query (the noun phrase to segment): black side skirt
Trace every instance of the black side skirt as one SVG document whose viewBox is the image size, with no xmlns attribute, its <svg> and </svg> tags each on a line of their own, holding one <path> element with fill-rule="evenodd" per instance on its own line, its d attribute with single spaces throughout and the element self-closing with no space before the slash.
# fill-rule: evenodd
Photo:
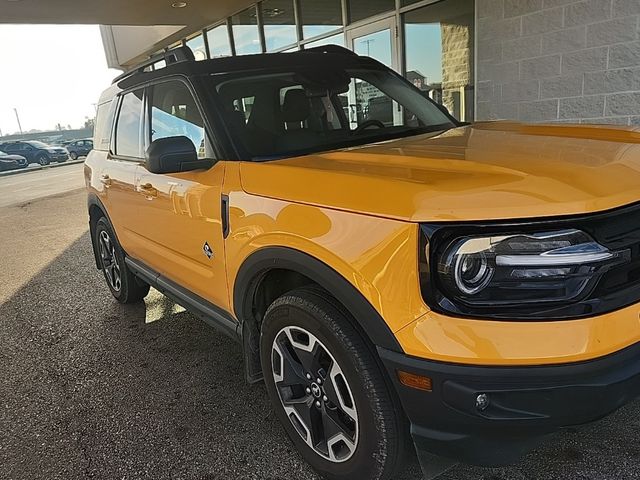
<svg viewBox="0 0 640 480">
<path fill-rule="evenodd" d="M 199 296 L 189 291 L 151 269 L 142 263 L 127 256 L 125 259 L 127 265 L 135 275 L 192 313 L 197 316 L 210 325 L 236 341 L 240 341 L 239 323 L 227 312 Z"/>
</svg>

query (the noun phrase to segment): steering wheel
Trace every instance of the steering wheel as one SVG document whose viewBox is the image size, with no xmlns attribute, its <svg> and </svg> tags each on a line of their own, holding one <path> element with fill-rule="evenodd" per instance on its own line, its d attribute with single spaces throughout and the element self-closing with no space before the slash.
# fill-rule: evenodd
<svg viewBox="0 0 640 480">
<path fill-rule="evenodd" d="M 375 119 L 371 119 L 365 121 L 356 128 L 352 133 L 357 134 L 370 127 L 376 127 L 382 129 L 386 128 L 385 127 L 384 123 L 379 120 Z"/>
</svg>

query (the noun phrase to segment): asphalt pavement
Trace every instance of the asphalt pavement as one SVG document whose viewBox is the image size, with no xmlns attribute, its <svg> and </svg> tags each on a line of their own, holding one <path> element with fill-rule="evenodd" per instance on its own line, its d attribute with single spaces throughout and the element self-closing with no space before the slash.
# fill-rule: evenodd
<svg viewBox="0 0 640 480">
<path fill-rule="evenodd" d="M 54 164 L 55 168 L 46 168 L 30 171 L 31 169 L 18 171 L 19 173 L 7 176 L 0 176 L 0 207 L 24 203 L 34 199 L 66 192 L 73 189 L 78 189 L 84 187 L 83 162 L 73 164 Z"/>
<path fill-rule="evenodd" d="M 0 479 L 15 480 L 89 479 L 304 480 L 318 479 L 293 448 L 273 414 L 262 385 L 249 386 L 244 383 L 240 347 L 153 290 L 141 305 L 123 306 L 114 301 L 93 262 L 88 235 L 85 194 L 73 190 L 61 195 L 38 198 L 0 208 Z M 458 465 L 442 476 L 442 480 L 601 479 L 640 479 L 640 404 L 636 402 L 598 423 L 556 434 L 515 466 L 501 469 L 485 469 Z M 395 480 L 420 479 L 415 462 L 410 462 L 404 475 Z M 10 196 L 5 183 L 0 182 L 0 199 Z"/>
</svg>

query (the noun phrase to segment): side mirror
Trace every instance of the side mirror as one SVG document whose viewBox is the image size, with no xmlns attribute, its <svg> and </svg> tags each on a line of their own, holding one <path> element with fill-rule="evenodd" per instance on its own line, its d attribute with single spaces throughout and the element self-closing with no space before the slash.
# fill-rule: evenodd
<svg viewBox="0 0 640 480">
<path fill-rule="evenodd" d="M 191 140 L 184 136 L 178 136 L 164 138 L 153 141 L 146 151 L 145 160 L 145 167 L 149 172 L 160 174 L 184 172 L 199 169 L 208 168 L 212 165 L 212 161 L 199 159 L 195 148 Z"/>
</svg>

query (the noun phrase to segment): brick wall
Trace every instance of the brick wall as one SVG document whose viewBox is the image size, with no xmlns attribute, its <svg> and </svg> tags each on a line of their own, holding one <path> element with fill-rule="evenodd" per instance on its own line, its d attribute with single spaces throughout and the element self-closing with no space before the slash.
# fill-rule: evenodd
<svg viewBox="0 0 640 480">
<path fill-rule="evenodd" d="M 540 121 L 625 124 L 640 125 L 640 0 L 477 0 L 477 105 L 476 116 L 478 120 L 503 118 L 534 122 Z"/>
</svg>

